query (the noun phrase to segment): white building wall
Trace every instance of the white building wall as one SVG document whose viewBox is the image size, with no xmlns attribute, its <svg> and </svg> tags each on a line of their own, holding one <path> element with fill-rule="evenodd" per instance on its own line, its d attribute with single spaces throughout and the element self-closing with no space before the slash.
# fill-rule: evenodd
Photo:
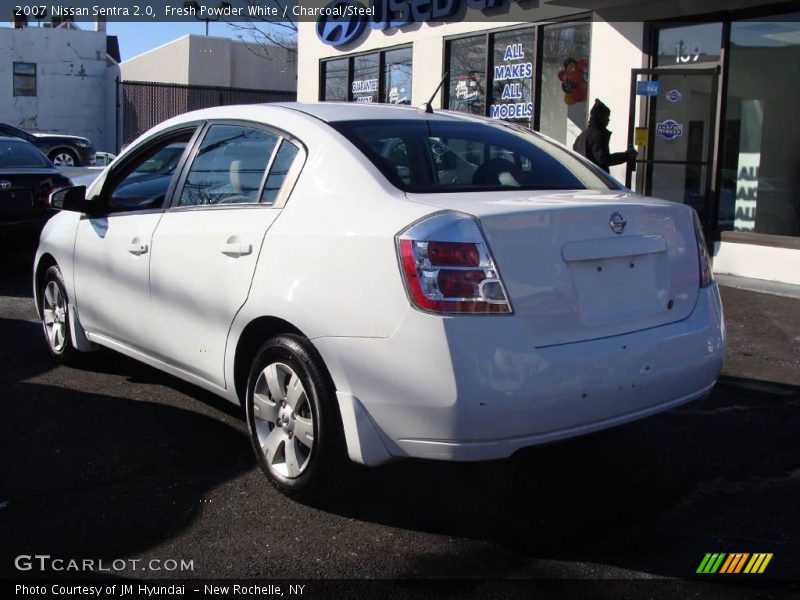
<svg viewBox="0 0 800 600">
<path fill-rule="evenodd" d="M 232 79 L 231 43 L 230 39 L 207 36 L 192 36 L 188 37 L 189 47 L 188 84 L 196 85 L 203 85 L 232 87 L 231 79 Z M 162 56 L 162 60 L 168 57 Z"/>
<path fill-rule="evenodd" d="M 297 83 L 297 66 L 296 55 L 278 47 L 265 48 L 257 45 L 250 50 L 245 43 L 234 41 L 228 38 L 209 36 L 188 35 L 122 62 L 120 66 L 123 81 L 138 81 L 290 91 L 294 91 Z"/>
<path fill-rule="evenodd" d="M 250 47 L 240 43 L 233 43 L 231 47 L 231 85 L 235 87 L 295 91 L 297 84 L 297 53 L 276 46 L 267 48 L 263 46 Z"/>
<path fill-rule="evenodd" d="M 106 55 L 106 35 L 102 32 L 62 28 L 0 28 L 0 121 L 29 130 L 84 136 L 92 140 L 97 150 L 114 151 L 115 129 L 107 115 L 114 115 L 113 93 L 118 66 Z M 13 95 L 13 62 L 29 62 L 37 65 L 37 96 L 21 97 Z"/>
<path fill-rule="evenodd" d="M 126 81 L 144 81 L 166 83 L 188 84 L 189 77 L 190 36 L 187 35 L 136 56 L 120 63 L 121 80 Z"/>
</svg>

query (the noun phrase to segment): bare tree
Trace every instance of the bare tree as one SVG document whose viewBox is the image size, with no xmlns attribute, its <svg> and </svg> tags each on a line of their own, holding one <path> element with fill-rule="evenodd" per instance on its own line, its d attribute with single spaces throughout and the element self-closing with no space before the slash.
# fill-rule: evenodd
<svg viewBox="0 0 800 600">
<path fill-rule="evenodd" d="M 237 37 L 248 44 L 248 48 L 251 52 L 268 59 L 275 58 L 270 55 L 270 50 L 276 47 L 283 49 L 291 55 L 296 57 L 297 49 L 297 23 L 294 19 L 291 8 L 296 4 L 296 0 L 243 0 L 248 12 L 252 9 L 260 8 L 272 11 L 277 10 L 280 19 L 284 19 L 283 14 L 286 20 L 278 20 L 274 17 L 264 16 L 248 16 L 245 21 L 237 22 L 228 22 L 228 26 L 238 31 Z"/>
</svg>

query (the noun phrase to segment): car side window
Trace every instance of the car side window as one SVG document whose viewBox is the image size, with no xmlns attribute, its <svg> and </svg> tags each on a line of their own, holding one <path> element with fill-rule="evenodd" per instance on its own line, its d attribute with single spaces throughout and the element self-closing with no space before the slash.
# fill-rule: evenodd
<svg viewBox="0 0 800 600">
<path fill-rule="evenodd" d="M 287 174 L 295 159 L 299 150 L 297 146 L 287 140 L 283 139 L 271 167 L 261 196 L 261 202 L 269 204 L 274 203 Z"/>
<path fill-rule="evenodd" d="M 179 201 L 179 206 L 191 206 L 224 204 L 257 203 L 266 168 L 280 138 L 275 134 L 259 129 L 235 125 L 226 125 L 218 124 L 210 127 L 198 150 L 187 175 Z"/>
<path fill-rule="evenodd" d="M 194 133 L 193 129 L 167 138 L 123 167 L 121 173 L 113 175 L 115 182 L 107 192 L 109 212 L 123 212 L 156 208 L 161 207 L 181 157 Z"/>
</svg>

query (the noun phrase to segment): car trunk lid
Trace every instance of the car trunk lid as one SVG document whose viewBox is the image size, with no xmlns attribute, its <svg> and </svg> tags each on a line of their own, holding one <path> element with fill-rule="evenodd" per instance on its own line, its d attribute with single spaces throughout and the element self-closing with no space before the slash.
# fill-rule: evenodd
<svg viewBox="0 0 800 600">
<path fill-rule="evenodd" d="M 572 192 L 510 192 L 423 194 L 409 194 L 410 199 L 440 208 L 468 213 L 478 218 L 509 295 L 514 312 L 530 333 L 534 344 L 541 347 L 612 336 L 680 321 L 690 314 L 695 304 L 699 282 L 697 248 L 691 211 L 686 206 L 670 202 L 647 199 L 629 193 L 582 191 Z"/>
</svg>

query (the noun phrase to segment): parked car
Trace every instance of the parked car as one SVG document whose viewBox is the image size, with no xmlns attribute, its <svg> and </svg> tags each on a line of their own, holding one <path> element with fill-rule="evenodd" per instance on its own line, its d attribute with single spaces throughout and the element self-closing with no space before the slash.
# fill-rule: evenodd
<svg viewBox="0 0 800 600">
<path fill-rule="evenodd" d="M 45 133 L 30 133 L 7 124 L 0 123 L 0 136 L 7 136 L 22 139 L 34 145 L 40 150 L 58 167 L 86 166 L 94 164 L 96 154 L 92 142 L 86 138 L 68 135 Z"/>
<path fill-rule="evenodd" d="M 35 249 L 44 222 L 54 213 L 49 208 L 49 196 L 52 191 L 71 186 L 71 181 L 59 173 L 52 163 L 35 147 L 18 138 L 0 137 L 0 236 L 3 240 L 5 249 Z"/>
<path fill-rule="evenodd" d="M 110 164 L 116 157 L 114 154 L 106 152 L 101 152 L 97 151 L 95 155 L 95 160 L 93 164 L 96 166 L 106 166 Z"/>
<path fill-rule="evenodd" d="M 526 446 L 577 436 L 638 419 L 708 395 L 720 372 L 725 346 L 720 298 L 695 212 L 685 205 L 638 196 L 577 155 L 541 135 L 510 124 L 442 111 L 427 115 L 408 107 L 324 103 L 217 107 L 175 117 L 139 137 L 88 189 L 76 187 L 53 194 L 52 203 L 64 209 L 45 227 L 35 262 L 35 297 L 50 352 L 59 361 L 89 360 L 96 344 L 117 350 L 244 406 L 252 444 L 260 465 L 277 488 L 295 498 L 316 499 L 346 484 L 352 462 L 375 465 L 406 457 L 464 461 L 503 458 Z M 137 188 L 143 165 L 157 163 L 166 149 L 180 149 L 177 167 Z M 436 166 L 448 147 L 471 147 L 477 163 L 469 180 L 457 164 Z"/>
</svg>

